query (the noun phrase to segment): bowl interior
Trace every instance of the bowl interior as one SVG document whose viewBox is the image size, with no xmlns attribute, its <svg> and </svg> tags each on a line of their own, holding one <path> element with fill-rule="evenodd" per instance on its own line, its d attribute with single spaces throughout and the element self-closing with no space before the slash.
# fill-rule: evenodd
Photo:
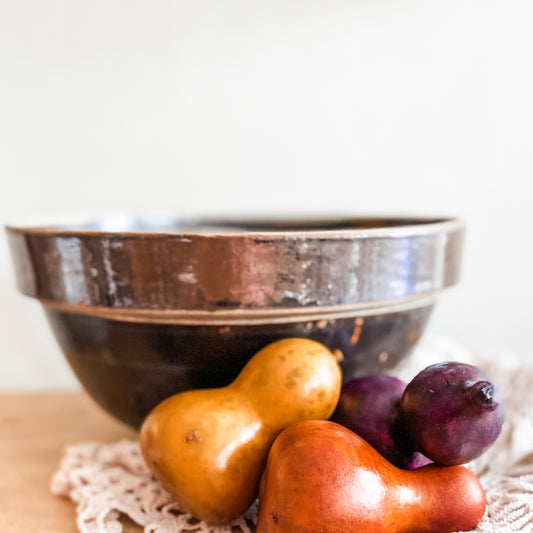
<svg viewBox="0 0 533 533">
<path fill-rule="evenodd" d="M 278 219 L 270 218 L 256 219 L 234 218 L 220 218 L 182 219 L 166 215 L 135 216 L 127 215 L 111 215 L 98 218 L 74 222 L 65 222 L 49 225 L 37 226 L 41 230 L 49 231 L 90 232 L 107 233 L 111 232 L 130 233 L 160 233 L 210 235 L 214 234 L 221 235 L 259 233 L 281 233 L 388 229 L 445 222 L 446 218 L 383 217 L 333 218 L 284 218 Z"/>
</svg>

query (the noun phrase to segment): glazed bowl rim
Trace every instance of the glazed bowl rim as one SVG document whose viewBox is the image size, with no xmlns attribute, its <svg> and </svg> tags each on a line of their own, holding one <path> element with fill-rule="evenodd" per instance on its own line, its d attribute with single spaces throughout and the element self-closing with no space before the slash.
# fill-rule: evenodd
<svg viewBox="0 0 533 533">
<path fill-rule="evenodd" d="M 18 286 L 22 293 L 40 300 L 44 305 L 78 313 L 91 312 L 117 318 L 162 320 L 171 322 L 266 320 L 315 316 L 322 313 L 328 316 L 401 306 L 421 305 L 458 281 L 464 224 L 456 218 L 370 217 L 304 218 L 300 217 L 278 218 L 237 217 L 220 219 L 197 217 L 182 231 L 101 231 L 90 229 L 32 225 L 6 227 Z M 211 233 L 190 231 L 202 223 Z M 118 221 L 131 224 L 131 218 L 125 216 Z M 368 227 L 351 227 L 359 221 Z M 158 221 L 169 222 L 168 218 L 159 216 Z"/>
</svg>

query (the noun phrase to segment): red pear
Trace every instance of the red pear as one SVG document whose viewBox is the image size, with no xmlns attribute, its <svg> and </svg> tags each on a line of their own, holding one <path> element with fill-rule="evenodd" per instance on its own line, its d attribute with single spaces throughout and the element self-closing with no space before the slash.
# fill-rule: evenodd
<svg viewBox="0 0 533 533">
<path fill-rule="evenodd" d="M 429 465 L 412 471 L 402 470 L 392 465 L 359 436 L 346 428 L 330 421 L 312 421 L 294 423 L 281 433 L 272 446 L 261 482 L 257 533 L 339 533 L 343 532 L 374 533 L 446 533 L 473 528 L 481 521 L 486 506 L 485 493 L 477 477 L 465 467 Z"/>
</svg>

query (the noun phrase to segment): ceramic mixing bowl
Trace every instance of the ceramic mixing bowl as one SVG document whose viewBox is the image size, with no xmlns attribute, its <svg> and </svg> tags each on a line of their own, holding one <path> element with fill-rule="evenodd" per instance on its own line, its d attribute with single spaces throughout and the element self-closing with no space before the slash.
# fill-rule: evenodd
<svg viewBox="0 0 533 533">
<path fill-rule="evenodd" d="M 224 386 L 233 380 L 251 355 L 270 342 L 284 337 L 308 337 L 344 352 L 343 371 L 345 380 L 366 373 L 386 371 L 408 355 L 421 335 L 440 291 L 458 282 L 463 232 L 462 222 L 454 219 L 368 218 L 309 220 L 182 220 L 169 217 L 105 217 L 77 224 L 7 226 L 7 230 L 19 290 L 40 301 L 61 348 L 81 384 L 104 409 L 127 424 L 137 427 L 151 408 L 171 394 L 188 389 Z"/>
</svg>

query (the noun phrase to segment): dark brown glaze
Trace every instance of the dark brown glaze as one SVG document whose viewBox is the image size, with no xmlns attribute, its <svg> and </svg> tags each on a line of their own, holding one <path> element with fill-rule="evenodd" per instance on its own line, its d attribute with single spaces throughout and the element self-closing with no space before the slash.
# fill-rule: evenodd
<svg viewBox="0 0 533 533">
<path fill-rule="evenodd" d="M 172 226 L 158 233 L 148 231 L 110 232 L 85 229 L 7 227 L 18 286 L 22 292 L 46 302 L 75 306 L 96 306 L 124 309 L 201 311 L 207 312 L 268 310 L 288 314 L 295 310 L 378 302 L 430 294 L 454 284 L 458 281 L 463 227 L 457 220 L 397 219 L 353 219 L 318 223 L 304 222 L 283 225 L 252 223 L 211 222 L 212 230 L 194 226 Z"/>
<path fill-rule="evenodd" d="M 137 427 L 149 410 L 165 397 L 185 389 L 226 386 L 254 353 L 272 341 L 288 337 L 309 337 L 344 352 L 344 379 L 391 367 L 408 354 L 420 336 L 439 291 L 458 282 L 464 225 L 456 219 L 358 218 L 320 220 L 212 220 L 184 221 L 161 217 L 141 219 L 127 218 L 119 220 L 97 219 L 85 224 L 50 226 L 9 226 L 7 230 L 18 286 L 22 293 L 37 298 L 44 306 L 57 339 L 77 377 L 95 400 L 115 416 Z"/>
<path fill-rule="evenodd" d="M 55 335 L 72 369 L 82 384 L 102 407 L 119 419 L 137 428 L 149 411 L 168 396 L 184 390 L 225 386 L 235 378 L 248 360 L 258 351 L 271 342 L 288 337 L 305 337 L 321 342 L 333 350 L 340 349 L 345 357 L 341 364 L 344 380 L 360 375 L 387 371 L 408 355 L 418 340 L 429 318 L 432 306 L 378 316 L 299 322 L 295 323 L 236 326 L 202 326 L 124 322 L 48 309 L 46 313 Z"/>
</svg>

